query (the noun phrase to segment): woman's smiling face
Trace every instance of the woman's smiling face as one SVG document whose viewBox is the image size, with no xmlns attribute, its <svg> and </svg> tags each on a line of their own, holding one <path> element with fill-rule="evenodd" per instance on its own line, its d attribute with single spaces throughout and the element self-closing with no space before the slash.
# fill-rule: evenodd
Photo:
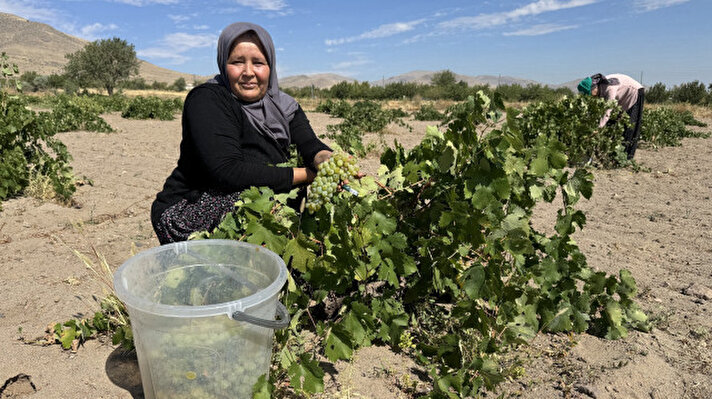
<svg viewBox="0 0 712 399">
<path fill-rule="evenodd" d="M 263 98 L 267 91 L 269 84 L 270 72 L 270 68 L 260 42 L 256 35 L 248 33 L 240 36 L 236 39 L 227 61 L 226 70 L 231 90 L 239 99 L 245 102 L 254 102 Z"/>
</svg>

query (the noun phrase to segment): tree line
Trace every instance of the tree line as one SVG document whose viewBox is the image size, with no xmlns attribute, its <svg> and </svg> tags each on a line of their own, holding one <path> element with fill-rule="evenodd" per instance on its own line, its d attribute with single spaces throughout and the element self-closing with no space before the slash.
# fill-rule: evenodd
<svg viewBox="0 0 712 399">
<path fill-rule="evenodd" d="M 462 80 L 457 81 L 456 76 L 452 71 L 444 70 L 434 74 L 429 84 L 406 82 L 391 83 L 381 86 L 371 84 L 367 82 L 350 82 L 342 81 L 328 88 L 322 89 L 313 87 L 293 88 L 283 88 L 286 93 L 299 98 L 312 97 L 326 99 L 377 100 L 396 100 L 420 98 L 430 100 L 442 100 L 463 101 L 481 91 L 490 96 L 496 94 L 505 101 L 512 102 L 545 101 L 573 95 L 572 89 L 566 88 L 552 88 L 539 84 L 532 84 L 524 86 L 518 84 L 500 85 L 494 88 L 487 85 L 469 85 Z"/>
<path fill-rule="evenodd" d="M 712 82 L 706 88 L 703 82 L 696 80 L 694 81 L 680 84 L 668 89 L 665 84 L 659 82 L 652 86 L 646 89 L 646 101 L 653 103 L 687 103 L 695 105 L 712 105 Z"/>
<path fill-rule="evenodd" d="M 137 76 L 139 72 L 139 61 L 136 55 L 135 47 L 124 40 L 115 37 L 108 39 L 102 39 L 89 43 L 82 49 L 66 55 L 68 61 L 62 72 L 48 75 L 41 75 L 34 71 L 24 72 L 18 79 L 22 86 L 24 92 L 34 92 L 47 90 L 60 89 L 68 93 L 74 93 L 80 90 L 90 88 L 98 88 L 106 90 L 107 94 L 112 95 L 115 89 L 162 90 L 185 91 L 187 87 L 186 79 L 179 77 L 171 84 L 155 81 L 149 84 L 144 78 Z"/>
<path fill-rule="evenodd" d="M 83 49 L 65 56 L 69 60 L 61 74 L 41 75 L 33 71 L 23 73 L 19 78 L 27 92 L 60 89 L 70 93 L 89 88 L 102 88 L 111 96 L 115 89 L 130 89 L 145 90 L 149 89 L 183 91 L 189 87 L 184 78 L 178 78 L 173 83 L 157 82 L 147 83 L 144 78 L 138 76 L 139 62 L 133 45 L 118 37 L 90 42 Z M 520 85 L 514 84 L 491 87 L 487 85 L 469 85 L 462 80 L 458 81 L 455 74 L 450 69 L 435 73 L 429 84 L 399 82 L 382 85 L 372 85 L 367 82 L 340 82 L 328 88 L 305 87 L 301 88 L 282 88 L 286 92 L 296 98 L 342 99 L 359 100 L 396 100 L 420 98 L 430 100 L 443 100 L 462 101 L 481 91 L 489 96 L 497 95 L 505 101 L 511 102 L 549 101 L 576 94 L 568 87 L 553 88 L 539 84 Z M 712 105 L 712 83 L 706 85 L 697 80 L 668 88 L 660 81 L 646 90 L 646 101 L 653 103 L 688 103 L 698 105 Z M 193 85 L 201 83 L 196 81 Z"/>
<path fill-rule="evenodd" d="M 539 84 L 531 84 L 524 86 L 519 84 L 501 85 L 494 87 L 486 85 L 476 85 L 470 86 L 462 80 L 457 81 L 454 73 L 448 70 L 435 73 L 429 84 L 397 82 L 379 86 L 373 86 L 366 82 L 349 82 L 343 81 L 328 88 L 321 89 L 313 87 L 293 88 L 287 88 L 283 90 L 294 97 L 303 98 L 309 97 L 322 99 L 357 100 L 394 100 L 420 98 L 430 100 L 443 100 L 462 101 L 480 91 L 489 96 L 499 95 L 505 102 L 526 102 L 551 101 L 576 94 L 569 88 L 564 87 L 553 88 Z M 687 103 L 697 105 L 712 105 L 712 82 L 706 87 L 702 82 L 695 81 L 678 85 L 668 89 L 665 84 L 659 82 L 650 87 L 646 88 L 646 101 L 652 103 Z"/>
</svg>

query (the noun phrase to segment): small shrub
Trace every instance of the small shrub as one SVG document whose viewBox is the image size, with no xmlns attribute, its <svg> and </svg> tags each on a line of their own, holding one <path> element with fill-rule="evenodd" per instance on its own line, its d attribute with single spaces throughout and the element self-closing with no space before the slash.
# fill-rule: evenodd
<svg viewBox="0 0 712 399">
<path fill-rule="evenodd" d="M 121 117 L 129 119 L 149 119 L 170 120 L 174 120 L 174 115 L 182 106 L 182 100 L 178 99 L 170 99 L 166 100 L 156 97 L 146 97 L 138 96 L 131 100 L 123 112 Z"/>
<path fill-rule="evenodd" d="M 329 99 L 318 104 L 316 108 L 316 112 L 326 113 L 327 114 L 335 117 L 339 117 L 343 118 L 347 116 L 351 110 L 351 106 L 348 102 L 344 100 L 340 100 L 336 101 Z"/>
<path fill-rule="evenodd" d="M 445 115 L 437 110 L 433 105 L 429 104 L 424 104 L 426 105 L 421 105 L 420 109 L 413 113 L 413 119 L 420 121 L 440 121 L 444 119 Z"/>
<path fill-rule="evenodd" d="M 41 174 L 33 170 L 30 173 L 27 186 L 24 190 L 24 195 L 30 197 L 37 199 L 43 202 L 55 200 L 57 198 L 57 194 L 54 189 L 54 185 L 49 177 Z"/>
<path fill-rule="evenodd" d="M 114 94 L 110 96 L 102 95 L 94 95 L 90 96 L 94 102 L 102 108 L 104 112 L 122 112 L 127 107 L 129 103 L 129 99 L 125 96 L 120 94 Z"/>
<path fill-rule="evenodd" d="M 52 107 L 51 119 L 55 125 L 58 132 L 62 132 L 82 130 L 101 132 L 113 132 L 113 129 L 100 115 L 105 109 L 92 98 L 87 96 L 79 96 L 61 95 L 56 97 Z"/>
<path fill-rule="evenodd" d="M 709 137 L 709 132 L 695 132 L 687 128 L 688 125 L 703 126 L 707 125 L 695 119 L 690 111 L 679 112 L 667 107 L 661 107 L 654 109 L 645 109 L 642 117 L 641 138 L 647 145 L 653 148 L 658 148 L 668 146 L 680 146 L 683 138 L 690 137 Z"/>
<path fill-rule="evenodd" d="M 372 101 L 358 101 L 351 106 L 344 114 L 339 116 L 345 118 L 341 124 L 327 126 L 328 133 L 325 136 L 333 140 L 344 150 L 362 157 L 372 150 L 373 146 L 364 146 L 362 138 L 363 134 L 367 132 L 376 133 L 381 133 L 389 123 L 393 122 L 405 124 L 395 115 L 406 114 L 400 109 L 400 113 L 392 110 L 383 110 L 379 103 Z M 341 110 L 346 108 L 341 105 L 337 107 L 331 108 Z M 329 107 L 333 104 L 324 107 Z"/>
<path fill-rule="evenodd" d="M 44 176 L 51 182 L 56 198 L 62 200 L 68 200 L 75 191 L 72 169 L 69 165 L 71 158 L 64 144 L 53 136 L 57 133 L 56 125 L 51 114 L 47 112 L 37 113 L 27 108 L 26 103 L 21 97 L 10 96 L 5 92 L 0 90 L 0 201 L 20 194 L 30 184 L 31 176 Z"/>
</svg>

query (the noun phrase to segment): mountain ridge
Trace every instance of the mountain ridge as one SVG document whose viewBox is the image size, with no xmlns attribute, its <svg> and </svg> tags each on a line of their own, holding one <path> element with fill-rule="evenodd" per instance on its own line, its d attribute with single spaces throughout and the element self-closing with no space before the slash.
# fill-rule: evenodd
<svg viewBox="0 0 712 399">
<path fill-rule="evenodd" d="M 43 75 L 62 73 L 67 61 L 65 55 L 81 50 L 89 41 L 62 32 L 47 24 L 31 21 L 13 14 L 0 12 L 0 41 L 0 52 L 5 52 L 13 63 L 17 65 L 21 74 L 27 72 L 33 71 Z M 158 66 L 139 59 L 139 77 L 143 78 L 148 82 L 162 82 L 170 84 L 181 77 L 188 83 L 205 80 L 209 77 L 176 71 Z"/>
<path fill-rule="evenodd" d="M 483 85 L 493 87 L 500 85 L 509 85 L 518 84 L 522 86 L 537 84 L 553 88 L 568 87 L 574 92 L 580 79 L 570 81 L 559 84 L 546 84 L 533 80 L 513 77 L 509 76 L 481 75 L 471 76 L 453 73 L 456 81 L 463 81 L 470 86 Z M 331 73 L 323 73 L 321 74 L 307 74 L 293 75 L 279 78 L 280 87 L 285 88 L 296 88 L 313 87 L 321 89 L 325 89 L 343 81 L 351 83 L 360 81 L 355 79 Z M 367 82 L 372 86 L 382 86 L 394 83 L 403 83 L 430 84 L 434 75 L 443 71 L 414 70 L 406 73 L 386 78 L 370 81 Z"/>
<path fill-rule="evenodd" d="M 67 62 L 65 55 L 82 49 L 89 41 L 62 32 L 47 24 L 36 22 L 11 14 L 0 12 L 0 49 L 10 57 L 10 62 L 18 65 L 20 73 L 33 71 L 43 75 L 61 73 Z M 356 79 L 331 73 L 304 74 L 280 77 L 280 88 L 297 88 L 312 87 L 324 89 L 343 81 L 350 82 L 360 82 Z M 182 76 L 188 84 L 205 81 L 214 75 L 202 76 L 160 67 L 143 60 L 139 60 L 139 75 L 149 83 L 155 81 L 170 84 Z M 471 76 L 459 74 L 453 72 L 457 81 L 465 81 L 469 86 L 482 85 L 491 86 L 517 84 L 524 86 L 531 84 L 540 84 L 554 88 L 561 87 L 568 87 L 575 91 L 578 80 L 567 82 L 557 85 L 543 84 L 534 80 L 505 76 L 483 75 Z M 423 84 L 430 84 L 433 76 L 440 71 L 414 70 L 407 73 L 367 82 L 373 86 L 380 86 L 396 82 Z"/>
</svg>

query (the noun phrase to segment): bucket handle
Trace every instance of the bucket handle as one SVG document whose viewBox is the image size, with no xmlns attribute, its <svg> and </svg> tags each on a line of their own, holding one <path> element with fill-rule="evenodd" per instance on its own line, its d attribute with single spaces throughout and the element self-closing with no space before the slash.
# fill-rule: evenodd
<svg viewBox="0 0 712 399">
<path fill-rule="evenodd" d="M 285 306 L 281 302 L 277 302 L 277 307 L 276 311 L 278 318 L 277 320 L 269 320 L 256 317 L 247 314 L 247 313 L 240 311 L 236 311 L 232 313 L 231 318 L 237 321 L 242 321 L 259 326 L 272 329 L 282 329 L 287 327 L 290 322 L 290 316 Z"/>
</svg>

